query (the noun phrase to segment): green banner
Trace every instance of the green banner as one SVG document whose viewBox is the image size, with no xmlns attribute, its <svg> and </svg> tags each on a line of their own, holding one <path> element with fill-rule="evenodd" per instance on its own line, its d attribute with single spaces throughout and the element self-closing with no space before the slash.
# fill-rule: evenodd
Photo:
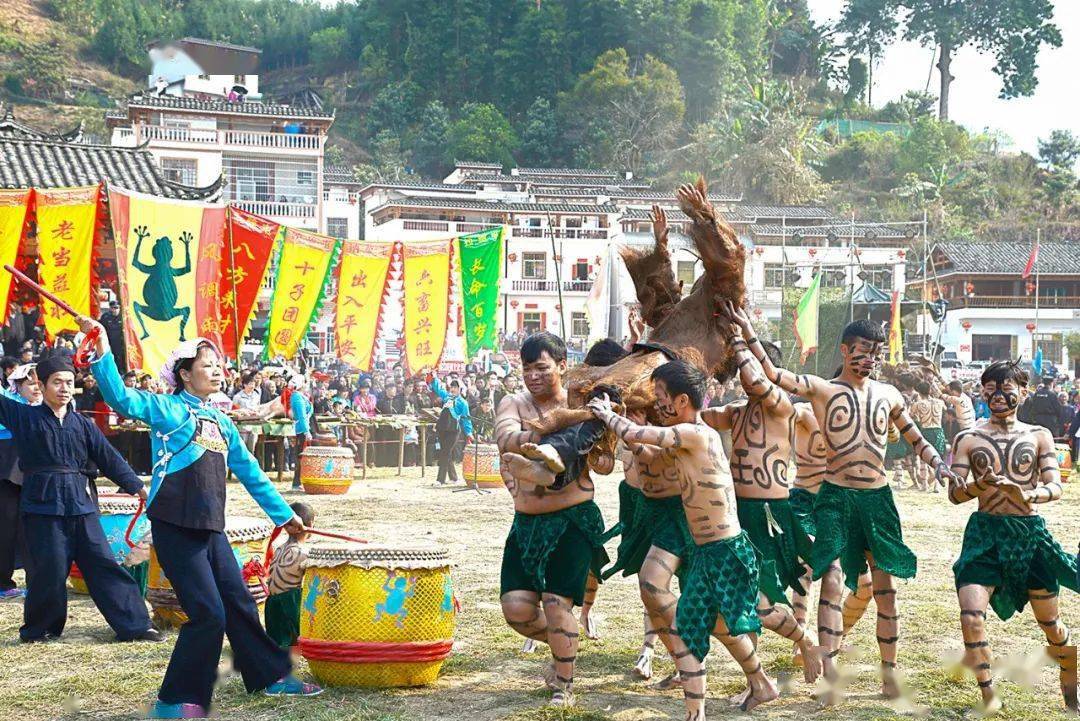
<svg viewBox="0 0 1080 721">
<path fill-rule="evenodd" d="M 503 228 L 499 227 L 478 233 L 458 237 L 458 255 L 461 274 L 462 308 L 464 320 L 467 358 L 472 359 L 480 348 L 495 349 L 497 310 L 499 295 L 499 285 L 503 260 Z"/>
</svg>

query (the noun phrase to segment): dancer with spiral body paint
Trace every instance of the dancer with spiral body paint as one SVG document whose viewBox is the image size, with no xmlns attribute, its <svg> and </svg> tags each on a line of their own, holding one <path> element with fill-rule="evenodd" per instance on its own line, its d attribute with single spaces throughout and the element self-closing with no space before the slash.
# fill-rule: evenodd
<svg viewBox="0 0 1080 721">
<path fill-rule="evenodd" d="M 896 578 L 913 578 L 918 560 L 903 541 L 900 520 L 883 467 L 890 420 L 894 423 L 919 457 L 934 469 L 936 478 L 952 480 L 954 474 L 916 428 L 906 412 L 900 394 L 893 386 L 870 379 L 880 359 L 886 338 L 879 324 L 863 320 L 848 324 L 842 333 L 840 348 L 843 360 L 841 371 L 832 382 L 810 374 L 798 375 L 775 367 L 758 341 L 749 345 L 770 380 L 786 390 L 807 398 L 822 429 L 827 449 L 827 476 L 815 501 L 814 516 L 818 531 L 810 557 L 815 579 L 822 579 L 818 615 L 819 637 L 825 649 L 824 670 L 827 679 L 836 680 L 836 661 L 842 636 L 842 583 L 856 592 L 858 577 L 869 565 L 878 615 L 877 637 L 881 659 L 882 694 L 889 698 L 898 697 L 897 644 L 899 637 L 899 617 L 896 601 Z M 753 327 L 746 312 L 727 303 L 726 314 L 741 327 L 745 336 L 753 338 Z M 824 703 L 833 704 L 840 700 L 832 689 L 821 696 Z"/>
<path fill-rule="evenodd" d="M 1058 594 L 1061 585 L 1078 591 L 1076 562 L 1051 536 L 1036 506 L 1061 498 L 1060 472 L 1052 434 L 1044 428 L 1017 421 L 1020 389 L 1028 383 L 1027 373 L 1014 362 L 1000 361 L 989 366 L 981 376 L 982 394 L 992 415 L 956 437 L 952 467 L 957 477 L 949 484 L 949 499 L 956 504 L 978 498 L 978 510 L 969 517 L 959 557 L 953 567 L 959 603 L 966 664 L 973 669 L 982 697 L 982 712 L 991 714 L 1003 708 L 991 675 L 991 655 L 984 624 L 988 605 L 1005 621 L 1029 604 L 1048 641 L 1047 653 L 1060 667 L 1060 686 L 1067 708 L 1077 709 L 1077 656 L 1068 627 L 1060 620 Z"/>
<path fill-rule="evenodd" d="M 788 473 L 791 455 L 796 412 L 787 394 L 767 379 L 760 364 L 749 351 L 738 326 L 733 324 L 731 345 L 746 399 L 702 411 L 701 419 L 716 431 L 729 430 L 732 434 L 731 472 L 734 484 L 740 526 L 761 555 L 757 612 L 763 626 L 796 644 L 802 658 L 805 682 L 813 683 L 821 673 L 820 650 L 789 607 L 788 589 L 805 592 L 801 582 L 805 559 L 809 558 L 812 540 L 796 517 L 790 503 Z M 771 344 L 766 348 L 777 367 L 780 361 L 779 350 Z M 748 690 L 731 699 L 738 705 Z"/>
<path fill-rule="evenodd" d="M 692 539 L 690 548 L 684 550 L 686 566 L 682 596 L 678 599 L 674 626 L 665 629 L 680 674 L 688 721 L 705 721 L 706 672 L 703 663 L 710 647 L 710 635 L 717 634 L 746 674 L 750 689 L 739 708 L 746 711 L 778 697 L 776 686 L 763 670 L 749 635 L 762 628 L 757 613 L 759 556 L 740 526 L 735 506 L 735 494 L 718 433 L 699 419 L 707 382 L 705 374 L 684 361 L 670 361 L 652 371 L 656 410 L 662 426 L 641 426 L 613 412 L 607 397 L 593 398 L 587 407 L 625 442 L 640 449 L 641 457 L 662 456 L 670 465 L 664 469 L 662 483 L 677 487 Z"/>
</svg>

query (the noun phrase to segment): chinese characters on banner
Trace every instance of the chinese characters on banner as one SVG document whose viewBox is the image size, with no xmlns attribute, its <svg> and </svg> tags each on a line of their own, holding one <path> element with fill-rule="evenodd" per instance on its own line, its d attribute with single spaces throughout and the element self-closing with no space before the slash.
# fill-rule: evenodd
<svg viewBox="0 0 1080 721">
<path fill-rule="evenodd" d="M 235 358 L 237 353 L 236 344 L 237 338 L 243 339 L 247 332 L 280 228 L 279 224 L 231 206 L 227 211 L 226 241 L 222 250 L 226 256 L 222 263 L 222 272 L 219 285 L 220 315 L 222 326 L 222 349 L 226 356 Z M 232 262 L 227 258 L 231 238 Z"/>
<path fill-rule="evenodd" d="M 12 190 L 0 189 L 0 265 L 10 265 L 14 267 L 25 221 L 30 190 Z M 12 282 L 12 274 L 0 270 L 0 322 L 5 321 L 9 305 L 8 301 Z"/>
<path fill-rule="evenodd" d="M 473 358 L 481 348 L 494 349 L 496 338 L 496 322 L 503 251 L 503 227 L 472 234 L 460 236 L 458 240 L 459 262 L 461 278 L 462 308 L 468 358 Z"/>
<path fill-rule="evenodd" d="M 82 188 L 36 190 L 37 234 L 39 264 L 38 277 L 41 285 L 83 315 L 90 315 L 91 295 L 92 253 L 100 186 L 80 187 Z M 41 298 L 46 337 L 53 339 L 62 331 L 78 331 L 77 320 L 51 302 Z"/>
<path fill-rule="evenodd" d="M 448 328 L 448 316 L 452 241 L 439 241 L 434 243 L 413 243 L 403 246 L 403 285 L 405 360 L 406 366 L 410 372 L 415 373 L 424 368 L 433 368 L 437 366 L 442 356 Z"/>
<path fill-rule="evenodd" d="M 221 348 L 221 327 L 219 294 L 225 215 L 225 206 L 159 198 L 112 187 L 108 192 L 116 250 L 118 282 L 125 323 L 128 362 L 131 367 L 156 373 L 179 341 L 204 336 Z"/>
<path fill-rule="evenodd" d="M 387 290 L 387 281 L 392 257 L 396 244 L 353 241 L 345 241 L 340 267 L 335 324 L 335 334 L 337 354 L 342 361 L 361 371 L 370 371 L 382 316 L 382 303 Z"/>
<path fill-rule="evenodd" d="M 277 276 L 271 307 L 264 352 L 265 358 L 283 357 L 290 360 L 299 349 L 322 301 L 329 272 L 339 248 L 339 241 L 331 237 L 287 227 L 277 266 Z"/>
</svg>

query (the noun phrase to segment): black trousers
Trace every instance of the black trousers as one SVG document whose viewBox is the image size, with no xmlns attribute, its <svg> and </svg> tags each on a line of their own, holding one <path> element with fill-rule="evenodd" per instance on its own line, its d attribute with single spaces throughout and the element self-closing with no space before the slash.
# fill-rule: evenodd
<svg viewBox="0 0 1080 721">
<path fill-rule="evenodd" d="M 541 444 L 550 445 L 556 450 L 565 467 L 565 471 L 558 474 L 552 488 L 558 489 L 563 487 L 580 476 L 588 460 L 588 453 L 605 432 L 606 426 L 597 419 L 576 424 L 541 438 Z"/>
<path fill-rule="evenodd" d="M 93 601 L 120 640 L 131 640 L 151 627 L 149 615 L 139 587 L 129 574 L 116 562 L 97 513 L 74 516 L 56 516 L 22 513 L 22 519 L 25 536 L 27 585 L 24 607 L 24 624 L 20 630 L 20 637 L 25 640 L 39 639 L 48 634 L 59 636 L 66 625 L 68 596 L 66 582 L 73 560 L 78 565 Z"/>
<path fill-rule="evenodd" d="M 308 442 L 309 435 L 302 433 L 296 435 L 294 439 L 294 475 L 292 488 L 297 489 L 302 487 L 301 478 L 301 455 Z"/>
<path fill-rule="evenodd" d="M 17 565 L 17 556 L 24 554 L 22 540 L 22 526 L 19 507 L 22 487 L 6 479 L 0 479 L 0 591 L 7 591 L 16 587 L 13 575 Z"/>
<path fill-rule="evenodd" d="M 210 705 L 224 638 L 227 634 L 232 649 L 234 667 L 240 672 L 248 692 L 261 690 L 287 675 L 292 668 L 288 653 L 272 641 L 263 629 L 256 604 L 249 592 L 227 539 L 222 532 L 184 528 L 152 518 L 151 525 L 157 557 L 165 574 L 172 584 L 180 604 L 189 620 L 181 628 L 158 697 L 164 704 L 191 703 L 206 707 Z"/>
<path fill-rule="evenodd" d="M 453 484 L 459 481 L 456 465 L 457 461 L 459 434 L 455 433 L 443 435 L 438 436 L 437 462 L 438 464 L 437 481 L 440 485 L 446 483 L 448 477 Z"/>
</svg>

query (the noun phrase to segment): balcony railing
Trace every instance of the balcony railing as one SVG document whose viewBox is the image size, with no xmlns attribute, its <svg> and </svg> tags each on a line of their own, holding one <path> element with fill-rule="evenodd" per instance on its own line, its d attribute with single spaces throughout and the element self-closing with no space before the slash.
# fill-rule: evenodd
<svg viewBox="0 0 1080 721">
<path fill-rule="evenodd" d="M 449 222 L 430 221 L 404 220 L 402 226 L 404 230 L 436 232 L 447 232 L 450 228 Z"/>
<path fill-rule="evenodd" d="M 313 204 L 273 201 L 230 200 L 230 202 L 243 210 L 260 215 L 304 219 L 315 219 L 317 206 Z"/>
<path fill-rule="evenodd" d="M 325 136 L 319 135 L 279 133 L 241 130 L 196 128 L 177 126 L 139 125 L 133 131 L 140 141 L 151 140 L 208 146 L 228 146 L 250 148 L 282 149 L 293 150 L 320 150 Z"/>
<path fill-rule="evenodd" d="M 511 290 L 515 292 L 546 293 L 558 293 L 558 283 L 554 280 L 516 279 L 511 281 Z M 582 292 L 587 292 L 591 290 L 592 282 L 572 280 L 562 282 L 562 291 L 575 293 Z"/>
<path fill-rule="evenodd" d="M 609 238 L 609 229 L 597 228 L 554 228 L 522 226 L 514 226 L 511 230 L 512 237 L 525 238 L 548 238 L 553 237 L 567 239 L 597 239 L 604 240 Z"/>
<path fill-rule="evenodd" d="M 974 295 L 970 296 L 948 299 L 950 308 L 1035 308 L 1035 298 L 1031 296 L 1004 296 Z M 1072 309 L 1080 309 L 1080 296 L 1041 296 L 1039 300 L 1039 308 Z"/>
</svg>

